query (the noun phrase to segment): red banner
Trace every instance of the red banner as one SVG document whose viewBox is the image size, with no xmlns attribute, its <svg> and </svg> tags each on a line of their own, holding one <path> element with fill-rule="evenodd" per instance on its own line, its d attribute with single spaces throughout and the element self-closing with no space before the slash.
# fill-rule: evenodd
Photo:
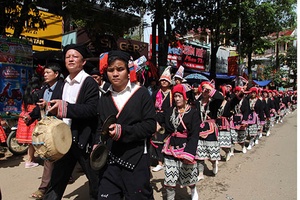
<svg viewBox="0 0 300 200">
<path fill-rule="evenodd" d="M 238 75 L 237 74 L 238 66 L 237 62 L 238 60 L 238 56 L 231 56 L 233 57 L 228 57 L 228 76 Z"/>
</svg>

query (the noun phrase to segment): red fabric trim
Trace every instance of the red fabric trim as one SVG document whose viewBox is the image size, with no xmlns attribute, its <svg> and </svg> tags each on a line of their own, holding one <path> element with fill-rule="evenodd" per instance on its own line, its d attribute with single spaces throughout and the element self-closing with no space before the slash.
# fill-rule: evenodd
<svg viewBox="0 0 300 200">
<path fill-rule="evenodd" d="M 61 100 L 59 101 L 58 102 L 58 106 L 57 117 L 60 118 L 66 118 L 67 114 L 67 107 L 68 103 L 66 101 L 62 100 Z"/>
<path fill-rule="evenodd" d="M 214 120 L 207 120 L 205 121 L 200 124 L 200 128 L 202 129 L 206 127 L 205 125 L 208 124 L 208 125 L 208 129 L 204 130 L 199 132 L 199 136 L 203 138 L 205 138 L 210 134 L 215 133 L 217 137 L 218 135 L 218 130 L 217 128 Z"/>
<path fill-rule="evenodd" d="M 118 141 L 120 138 L 121 137 L 122 129 L 120 124 L 116 124 L 116 133 L 112 139 L 115 141 Z"/>
<path fill-rule="evenodd" d="M 150 143 L 154 148 L 158 148 L 158 145 L 155 144 L 152 139 L 150 139 Z"/>
<path fill-rule="evenodd" d="M 214 89 L 210 91 L 209 96 L 211 97 L 215 94 L 216 90 Z"/>
<path fill-rule="evenodd" d="M 179 132 L 176 132 L 171 134 L 173 136 L 171 137 L 183 138 L 187 138 L 187 132 L 182 132 L 184 133 Z"/>
</svg>

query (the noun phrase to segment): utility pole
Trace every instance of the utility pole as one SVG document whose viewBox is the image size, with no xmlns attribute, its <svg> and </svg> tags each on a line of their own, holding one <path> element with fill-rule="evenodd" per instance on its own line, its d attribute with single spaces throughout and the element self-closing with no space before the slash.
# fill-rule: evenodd
<svg viewBox="0 0 300 200">
<path fill-rule="evenodd" d="M 242 75 L 241 60 L 241 15 L 239 12 L 238 25 L 238 30 L 239 28 L 238 33 L 238 71 L 237 69 L 238 73 L 237 80 L 237 85 L 243 85 L 239 82 L 241 82 L 240 78 L 238 77 Z M 241 0 L 239 0 L 239 9 L 241 5 Z"/>
</svg>

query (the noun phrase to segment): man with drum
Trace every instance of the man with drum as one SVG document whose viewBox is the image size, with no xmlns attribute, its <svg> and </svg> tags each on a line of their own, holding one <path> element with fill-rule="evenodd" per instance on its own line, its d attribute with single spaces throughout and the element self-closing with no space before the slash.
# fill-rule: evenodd
<svg viewBox="0 0 300 200">
<path fill-rule="evenodd" d="M 28 115 L 31 116 L 27 118 L 27 121 L 33 121 L 42 117 L 40 113 L 40 108 L 43 109 L 46 107 L 47 103 L 48 102 L 52 99 L 56 99 L 60 97 L 61 89 L 62 89 L 63 81 L 60 77 L 61 73 L 61 68 L 59 64 L 54 62 L 52 63 L 47 63 L 44 69 L 44 81 L 45 85 L 42 89 L 38 91 L 39 101 L 37 104 L 36 108 Z M 50 182 L 51 174 L 53 167 L 53 163 L 45 159 L 44 164 L 44 168 L 40 186 L 39 186 L 38 190 L 33 193 L 32 193 L 31 197 L 39 199 L 43 198 L 44 194 L 46 191 Z"/>
<path fill-rule="evenodd" d="M 66 66 L 69 73 L 64 82 L 64 84 L 60 94 L 60 98 L 51 100 L 48 112 L 56 116 L 61 119 L 70 126 L 72 134 L 72 144 L 70 150 L 60 159 L 54 162 L 54 166 L 49 187 L 43 199 L 55 200 L 61 199 L 77 162 L 80 164 L 89 181 L 89 190 L 90 199 L 97 199 L 98 179 L 97 172 L 90 168 L 90 153 L 93 146 L 97 125 L 97 105 L 99 98 L 98 86 L 94 79 L 83 70 L 88 52 L 85 46 L 74 44 L 70 44 L 65 47 L 63 52 Z"/>
</svg>

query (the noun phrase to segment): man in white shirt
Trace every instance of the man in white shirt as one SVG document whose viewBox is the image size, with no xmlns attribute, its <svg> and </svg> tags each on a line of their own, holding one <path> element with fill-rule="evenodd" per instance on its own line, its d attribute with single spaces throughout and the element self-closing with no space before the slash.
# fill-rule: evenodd
<svg viewBox="0 0 300 200">
<path fill-rule="evenodd" d="M 61 100 L 55 99 L 50 101 L 51 105 L 48 111 L 49 112 L 61 119 L 70 126 L 72 134 L 72 144 L 70 149 L 64 157 L 54 163 L 50 184 L 50 186 L 43 199 L 55 200 L 53 199 L 61 200 L 70 177 L 77 162 L 80 164 L 89 181 L 90 195 L 90 199 L 97 199 L 98 175 L 90 166 L 90 152 L 95 143 L 95 136 L 97 125 L 97 104 L 99 99 L 98 86 L 92 77 L 83 70 L 88 52 L 86 47 L 80 45 L 72 44 L 66 46 L 64 49 L 65 64 L 69 74 L 65 80 L 64 86 L 61 92 Z"/>
</svg>

